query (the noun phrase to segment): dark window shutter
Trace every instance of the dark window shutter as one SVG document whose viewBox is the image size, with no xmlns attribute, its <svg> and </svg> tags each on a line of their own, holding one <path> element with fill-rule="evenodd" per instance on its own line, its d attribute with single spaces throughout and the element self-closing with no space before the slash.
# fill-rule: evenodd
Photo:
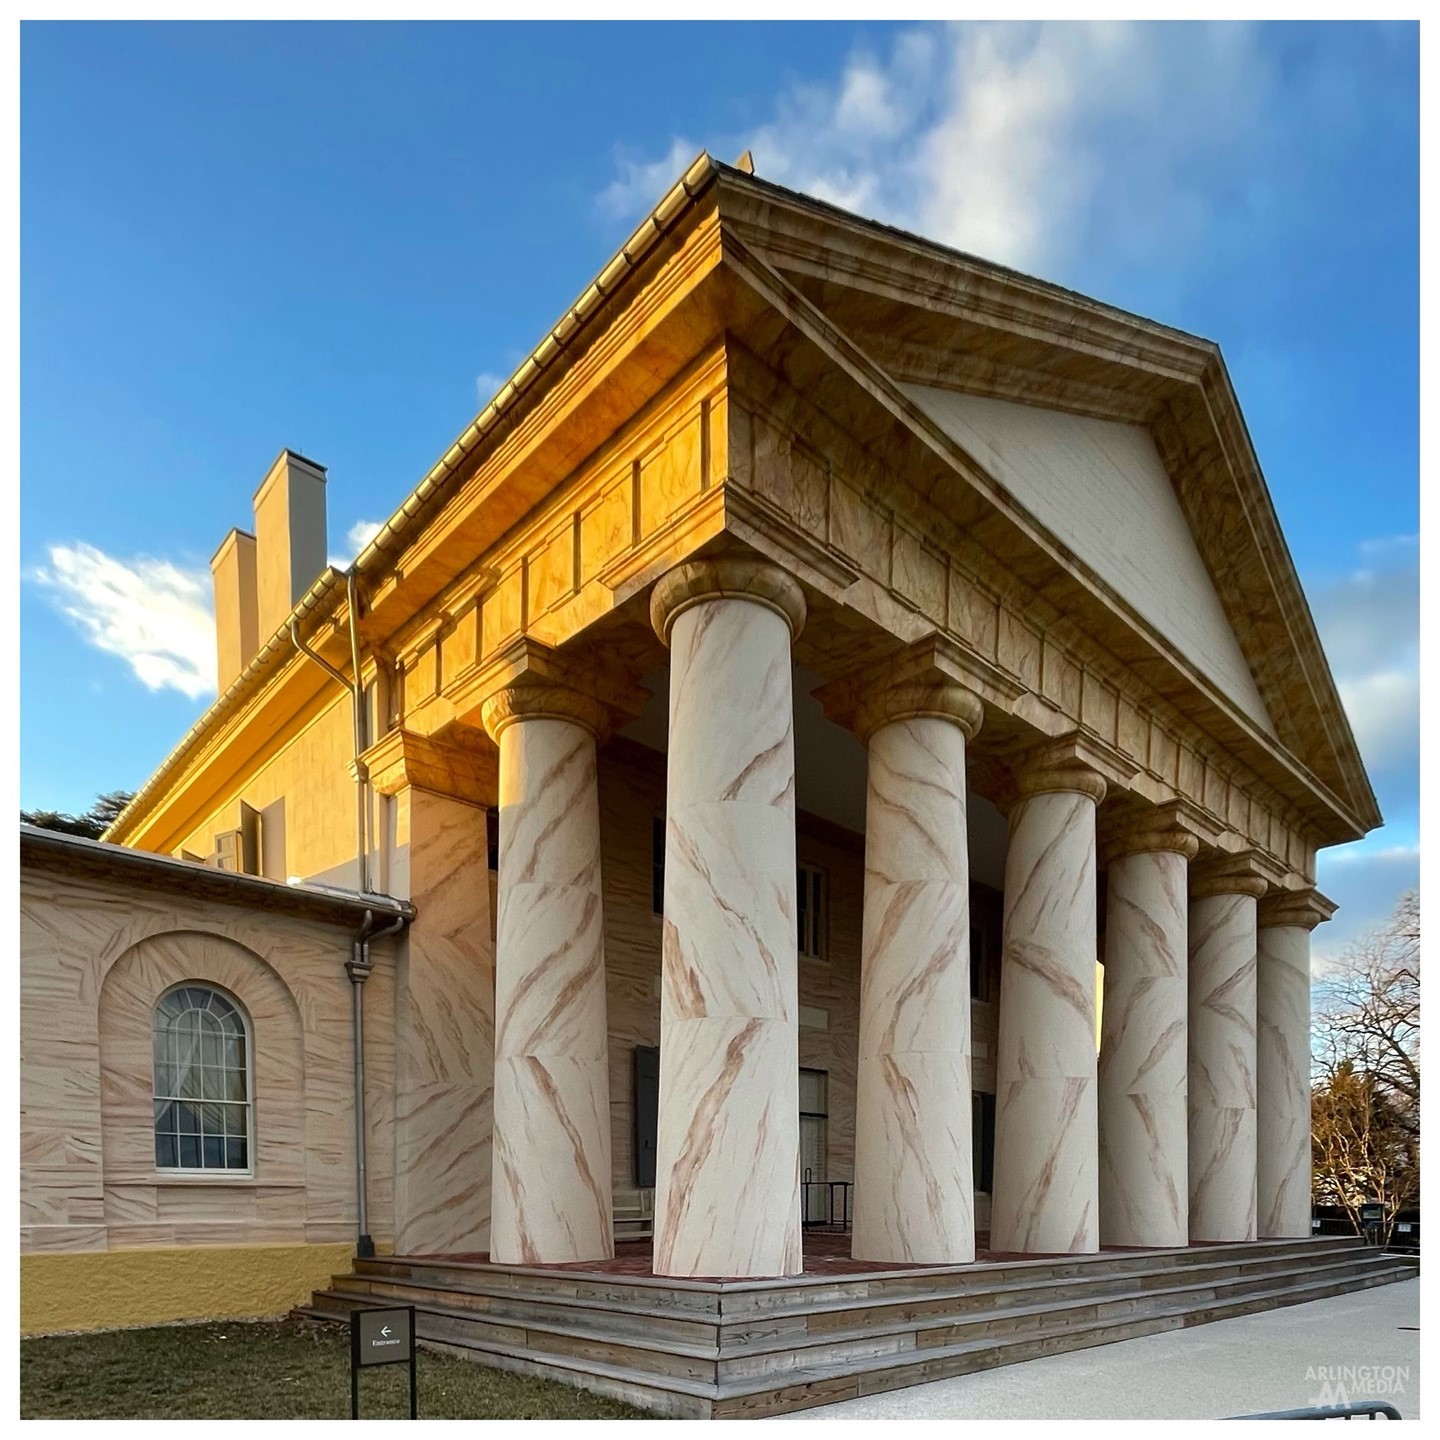
<svg viewBox="0 0 1440 1440">
<path fill-rule="evenodd" d="M 658 1131 L 659 1047 L 636 1046 L 634 1050 L 634 1155 L 635 1183 L 641 1189 L 654 1188 L 656 1181 L 656 1154 Z"/>
</svg>

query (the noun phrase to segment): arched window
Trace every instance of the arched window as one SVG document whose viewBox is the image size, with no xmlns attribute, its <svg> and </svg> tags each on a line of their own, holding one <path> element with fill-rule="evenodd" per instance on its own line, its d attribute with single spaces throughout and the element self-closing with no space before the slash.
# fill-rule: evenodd
<svg viewBox="0 0 1440 1440">
<path fill-rule="evenodd" d="M 154 1012 L 154 1119 L 156 1168 L 185 1171 L 248 1171 L 251 1167 L 251 1095 L 248 1034 L 245 1019 L 235 1003 L 215 988 L 191 982 L 166 992 Z"/>
</svg>

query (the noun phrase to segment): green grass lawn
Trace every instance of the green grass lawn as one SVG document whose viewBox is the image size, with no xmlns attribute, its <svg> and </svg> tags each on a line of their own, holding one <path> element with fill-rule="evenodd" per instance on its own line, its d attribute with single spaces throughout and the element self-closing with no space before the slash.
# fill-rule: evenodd
<svg viewBox="0 0 1440 1440">
<path fill-rule="evenodd" d="M 186 1419 L 349 1418 L 349 1330 L 288 1319 L 274 1322 L 216 1323 L 31 1338 L 21 1340 L 21 1413 L 23 1418 L 131 1418 Z M 632 1407 L 558 1383 L 510 1374 L 475 1363 L 421 1349 L 418 1354 L 419 1413 L 422 1418 L 651 1418 Z M 408 1370 L 404 1365 L 367 1368 L 361 1375 L 361 1413 L 364 1418 L 408 1417 Z"/>
</svg>

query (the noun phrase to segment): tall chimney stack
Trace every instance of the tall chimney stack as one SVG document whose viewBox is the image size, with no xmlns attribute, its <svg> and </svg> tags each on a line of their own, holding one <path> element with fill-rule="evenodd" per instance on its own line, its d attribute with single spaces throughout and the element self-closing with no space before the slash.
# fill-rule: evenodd
<svg viewBox="0 0 1440 1440">
<path fill-rule="evenodd" d="M 282 451 L 254 496 L 259 637 L 267 642 L 320 575 L 327 563 L 325 468 L 287 449 Z"/>
<path fill-rule="evenodd" d="M 213 582 L 217 651 L 217 692 L 223 694 L 259 649 L 259 624 L 257 602 L 256 538 L 237 528 L 230 531 L 210 562 Z"/>
</svg>

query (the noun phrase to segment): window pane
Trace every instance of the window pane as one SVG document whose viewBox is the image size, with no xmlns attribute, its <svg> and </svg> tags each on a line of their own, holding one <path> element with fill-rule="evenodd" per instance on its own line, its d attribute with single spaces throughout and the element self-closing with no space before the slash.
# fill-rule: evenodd
<svg viewBox="0 0 1440 1440">
<path fill-rule="evenodd" d="M 247 1141 L 243 1138 L 228 1138 L 225 1142 L 226 1166 L 232 1169 L 244 1169 L 248 1167 L 247 1148 Z"/>
<path fill-rule="evenodd" d="M 246 1064 L 245 1053 L 245 1043 L 243 1033 L 235 1033 L 227 1036 L 224 1043 L 224 1063 L 231 1068 L 244 1070 Z"/>
<path fill-rule="evenodd" d="M 179 1140 L 179 1163 L 182 1168 L 193 1169 L 200 1168 L 201 1153 L 200 1146 L 200 1137 L 196 1135 L 180 1135 Z"/>
<path fill-rule="evenodd" d="M 174 1168 L 178 1162 L 178 1149 L 177 1140 L 174 1135 L 157 1133 L 155 1139 L 156 1166 L 160 1168 Z"/>
<path fill-rule="evenodd" d="M 246 1088 L 246 1077 L 244 1069 L 224 1071 L 224 1093 L 222 1098 L 232 1101 L 243 1101 L 247 1099 Z"/>
<path fill-rule="evenodd" d="M 156 1100 L 154 1107 L 154 1126 L 157 1131 L 174 1132 L 177 1128 L 175 1112 L 176 1106 Z"/>
<path fill-rule="evenodd" d="M 199 1133 L 199 1120 L 198 1107 L 188 1103 L 181 1103 L 174 1107 L 177 1119 L 177 1129 L 183 1135 L 193 1135 Z"/>
<path fill-rule="evenodd" d="M 225 1142 L 223 1137 L 207 1135 L 203 1138 L 203 1163 L 205 1168 L 223 1168 L 224 1162 L 224 1148 Z"/>
</svg>

